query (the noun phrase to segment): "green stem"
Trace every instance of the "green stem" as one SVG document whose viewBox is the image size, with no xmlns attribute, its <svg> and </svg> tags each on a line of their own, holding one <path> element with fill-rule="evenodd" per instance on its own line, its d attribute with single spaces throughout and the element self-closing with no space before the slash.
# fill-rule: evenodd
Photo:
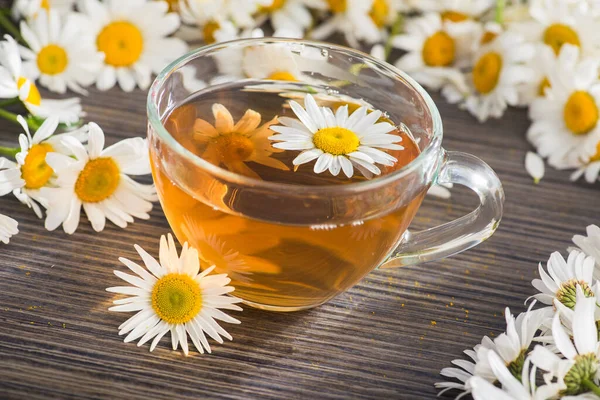
<svg viewBox="0 0 600 400">
<path fill-rule="evenodd" d="M 392 43 L 394 36 L 398 35 L 402 29 L 404 24 L 404 19 L 403 14 L 399 13 L 393 25 L 389 36 L 384 49 L 385 60 L 387 60 L 392 50 Z"/>
<path fill-rule="evenodd" d="M 19 30 L 13 23 L 9 17 L 3 13 L 0 13 L 0 26 L 3 28 L 17 40 L 27 47 L 29 47 L 27 43 L 22 36 Z"/>
<path fill-rule="evenodd" d="M 597 395 L 600 395 L 600 387 L 599 387 L 592 382 L 592 381 L 586 379 L 582 381 L 582 385 L 588 389 L 592 392 Z"/>
<path fill-rule="evenodd" d="M 0 108 L 0 118 L 3 118 L 13 122 L 18 123 L 17 117 L 18 115 L 16 114 Z M 39 128 L 39 124 L 31 118 L 26 118 L 27 126 L 28 124 L 29 128 L 35 131 Z"/>
<path fill-rule="evenodd" d="M 499 24 L 502 24 L 504 21 L 504 12 L 506 0 L 497 0 L 496 9 L 495 21 Z"/>
<path fill-rule="evenodd" d="M 3 100 L 4 101 L 0 101 L 0 107 L 3 107 L 15 104 L 19 102 L 20 101 L 18 97 L 15 97 L 15 98 Z"/>
<path fill-rule="evenodd" d="M 14 158 L 19 151 L 20 153 L 20 149 L 16 148 L 14 148 L 4 147 L 0 146 L 0 154 L 5 156 L 12 157 Z"/>
</svg>

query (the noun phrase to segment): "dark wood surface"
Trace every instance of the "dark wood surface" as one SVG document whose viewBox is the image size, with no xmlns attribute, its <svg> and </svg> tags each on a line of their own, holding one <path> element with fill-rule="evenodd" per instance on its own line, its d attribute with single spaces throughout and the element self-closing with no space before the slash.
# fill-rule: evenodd
<svg viewBox="0 0 600 400">
<path fill-rule="evenodd" d="M 120 267 L 117 256 L 138 259 L 133 247 L 134 242 L 157 255 L 159 236 L 170 230 L 158 203 L 149 221 L 138 221 L 124 231 L 108 223 L 104 232 L 95 234 L 85 218 L 74 236 L 44 230 L 42 221 L 10 195 L 0 199 L 0 212 L 19 219 L 21 232 L 8 246 L 0 245 L 0 399 L 59 399 L 82 398 L 98 399 L 301 398 L 363 398 L 408 399 L 435 398 L 440 369 L 480 341 L 482 335 L 498 335 L 504 328 L 503 309 L 509 305 L 514 312 L 524 311 L 523 300 L 535 292 L 529 283 L 536 275 L 537 262 L 546 260 L 552 251 L 565 249 L 574 233 L 582 233 L 588 223 L 600 223 L 599 203 L 600 185 L 569 184 L 567 172 L 549 171 L 541 184 L 534 186 L 522 165 L 528 145 L 524 137 L 528 123 L 525 110 L 510 110 L 502 120 L 480 125 L 473 118 L 435 96 L 445 122 L 445 148 L 473 153 L 488 162 L 503 180 L 506 193 L 505 216 L 495 236 L 477 248 L 447 260 L 419 266 L 373 272 L 361 284 L 327 304 L 313 310 L 289 314 L 270 313 L 247 308 L 237 316 L 243 324 L 227 327 L 235 341 L 213 346 L 213 354 L 184 357 L 180 351 L 171 351 L 166 337 L 152 354 L 146 345 L 124 344 L 116 329 L 128 316 L 106 311 L 114 297 L 103 289 L 121 283 L 111 272 Z M 98 122 L 107 134 L 109 143 L 131 136 L 145 136 L 145 95 L 141 90 L 129 95 L 115 89 L 102 94 L 93 90 L 83 101 L 88 120 Z M 427 199 L 411 228 L 423 229 L 467 213 L 475 204 L 474 196 L 464 190 L 456 190 L 451 200 Z M 0 145 L 16 144 L 17 127 L 1 121 Z"/>
</svg>

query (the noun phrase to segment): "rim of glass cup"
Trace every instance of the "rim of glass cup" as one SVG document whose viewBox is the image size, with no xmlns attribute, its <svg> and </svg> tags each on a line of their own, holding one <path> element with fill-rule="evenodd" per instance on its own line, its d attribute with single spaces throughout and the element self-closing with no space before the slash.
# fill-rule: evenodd
<svg viewBox="0 0 600 400">
<path fill-rule="evenodd" d="M 439 111 L 429 94 L 413 79 L 405 73 L 389 63 L 379 60 L 364 52 L 345 46 L 319 41 L 267 37 L 259 38 L 239 39 L 205 46 L 192 51 L 180 57 L 165 67 L 157 76 L 151 86 L 147 98 L 147 114 L 149 122 L 153 129 L 163 141 L 179 155 L 191 161 L 198 167 L 217 177 L 226 181 L 242 185 L 275 190 L 308 194 L 313 193 L 328 193 L 342 191 L 361 191 L 387 185 L 413 172 L 420 167 L 435 149 L 438 143 L 440 148 L 443 135 L 443 130 L 441 118 Z M 401 168 L 389 174 L 377 177 L 369 180 L 342 185 L 327 185 L 317 186 L 265 181 L 232 172 L 215 165 L 203 159 L 180 144 L 167 130 L 159 117 L 157 105 L 155 101 L 156 95 L 170 75 L 193 60 L 213 51 L 235 45 L 271 44 L 284 43 L 302 44 L 337 51 L 351 52 L 375 65 L 379 68 L 390 72 L 408 83 L 422 98 L 431 116 L 433 133 L 430 142 L 413 161 Z"/>
</svg>

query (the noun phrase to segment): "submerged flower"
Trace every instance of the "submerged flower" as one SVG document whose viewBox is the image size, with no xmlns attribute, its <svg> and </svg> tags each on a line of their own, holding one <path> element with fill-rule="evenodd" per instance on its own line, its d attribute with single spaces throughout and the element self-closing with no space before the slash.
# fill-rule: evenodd
<svg viewBox="0 0 600 400">
<path fill-rule="evenodd" d="M 18 98 L 32 115 L 43 119 L 51 117 L 57 117 L 60 122 L 71 124 L 77 123 L 83 114 L 79 98 L 72 98 L 61 100 L 53 100 L 43 99 L 35 84 L 31 79 L 27 77 L 23 68 L 18 45 L 11 36 L 5 34 L 5 41 L 0 42 L 0 89 L 0 98 Z"/>
<path fill-rule="evenodd" d="M 252 162 L 281 170 L 290 170 L 284 163 L 272 157 L 273 153 L 282 151 L 274 148 L 268 138 L 272 135 L 271 126 L 277 121 L 277 117 L 261 125 L 262 116 L 250 108 L 236 124 L 230 112 L 222 104 L 214 104 L 212 110 L 215 121 L 214 125 L 202 119 L 195 119 L 193 139 L 204 148 L 200 157 L 217 166 L 223 166 L 233 172 L 259 179 L 259 175 L 245 163 Z"/>
<path fill-rule="evenodd" d="M 138 312 L 119 327 L 119 335 L 128 334 L 123 341 L 128 342 L 139 339 L 138 347 L 153 339 L 149 351 L 153 351 L 164 335 L 170 332 L 173 351 L 180 345 L 186 356 L 189 352 L 188 335 L 198 352 L 211 351 L 206 335 L 223 344 L 223 337 L 232 340 L 231 336 L 218 324 L 217 320 L 237 324 L 241 322 L 221 310 L 243 311 L 237 304 L 242 300 L 226 295 L 234 290 L 226 274 L 210 275 L 214 267 L 207 268 L 200 273 L 199 252 L 185 243 L 179 256 L 171 234 L 161 237 L 159 262 L 139 246 L 134 246 L 145 264 L 145 268 L 125 258 L 118 259 L 136 275 L 115 271 L 115 275 L 133 286 L 109 287 L 107 291 L 131 296 L 112 302 L 116 305 L 108 309 L 112 311 L 123 312 Z"/>
<path fill-rule="evenodd" d="M 62 18 L 57 11 L 52 9 L 48 13 L 43 10 L 31 23 L 21 22 L 20 30 L 30 48 L 20 47 L 21 54 L 23 58 L 23 69 L 28 77 L 34 80 L 39 79 L 40 84 L 53 91 L 64 94 L 68 88 L 76 92 L 86 94 L 82 87 L 88 86 L 93 83 L 96 76 L 102 65 L 103 55 L 96 51 L 92 38 L 86 31 L 86 20 L 73 12 Z"/>
<path fill-rule="evenodd" d="M 152 202 L 157 200 L 154 185 L 143 185 L 131 179 L 128 175 L 144 175 L 150 173 L 150 164 L 146 141 L 141 138 L 126 139 L 104 149 L 105 134 L 96 123 L 89 123 L 89 142 L 87 150 L 79 141 L 71 137 L 62 138 L 62 144 L 72 152 L 73 157 L 53 152 L 47 154 L 46 161 L 56 174 L 55 187 L 43 187 L 39 193 L 47 200 L 47 215 L 45 223 L 46 229 L 52 231 L 62 224 L 65 232 L 69 234 L 74 233 L 79 223 L 82 206 L 95 231 L 103 231 L 107 219 L 123 229 L 135 218 L 149 219 L 148 213 L 152 208 Z"/>
<path fill-rule="evenodd" d="M 585 173 L 594 181 L 597 177 L 599 168 L 594 171 L 585 172 L 586 164 L 600 160 L 600 125 L 598 121 L 600 114 L 600 83 L 597 73 L 600 61 L 592 58 L 580 60 L 578 47 L 566 45 L 561 48 L 556 66 L 548 75 L 548 85 L 545 89 L 545 96 L 537 99 L 530 105 L 529 114 L 533 122 L 527 133 L 528 140 L 536 147 L 538 154 L 548 159 L 548 163 L 555 168 L 571 168 L 582 167 Z"/>
<path fill-rule="evenodd" d="M 298 119 L 280 117 L 279 121 L 283 126 L 274 126 L 270 128 L 279 134 L 269 137 L 276 142 L 273 147 L 286 150 L 303 150 L 292 162 L 297 166 L 316 160 L 314 172 L 318 174 L 327 170 L 336 177 L 341 170 L 349 178 L 353 177 L 355 168 L 368 177 L 381 174 L 381 170 L 374 164 L 378 163 L 385 166 L 392 166 L 398 161 L 395 157 L 379 149 L 402 150 L 402 146 L 396 143 L 403 141 L 401 136 L 389 134 L 397 128 L 387 122 L 377 122 L 383 114 L 379 109 L 368 113 L 367 107 L 360 107 L 349 116 L 348 105 L 339 106 L 335 114 L 331 108 L 318 106 L 312 95 L 306 94 L 304 101 L 305 107 L 292 100 L 289 104 Z"/>
<path fill-rule="evenodd" d="M 103 2 L 96 0 L 81 0 L 79 9 L 89 17 L 90 28 L 98 51 L 104 54 L 104 63 L 97 78 L 96 85 L 100 90 L 108 90 L 118 83 L 123 90 L 132 91 L 137 85 L 142 89 L 147 89 L 151 81 L 151 74 L 160 72 L 167 64 L 187 51 L 187 44 L 180 39 L 166 37 L 178 29 L 180 23 L 179 16 L 175 13 L 168 13 L 168 4 L 163 1 L 126 1 L 110 0 Z"/>
<path fill-rule="evenodd" d="M 8 244 L 11 237 L 18 234 L 18 222 L 11 218 L 7 216 L 0 214 L 0 242 L 5 243 L 3 244 Z"/>
</svg>

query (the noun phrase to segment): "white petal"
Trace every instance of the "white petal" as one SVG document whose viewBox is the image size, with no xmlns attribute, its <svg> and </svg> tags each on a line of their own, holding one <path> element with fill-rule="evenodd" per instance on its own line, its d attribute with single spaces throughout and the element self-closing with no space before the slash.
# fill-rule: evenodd
<svg viewBox="0 0 600 400">
<path fill-rule="evenodd" d="M 543 159 L 536 153 L 529 151 L 526 155 L 525 162 L 525 166 L 526 170 L 530 176 L 534 179 L 534 183 L 538 183 L 543 177 L 545 173 L 545 165 Z"/>
</svg>

